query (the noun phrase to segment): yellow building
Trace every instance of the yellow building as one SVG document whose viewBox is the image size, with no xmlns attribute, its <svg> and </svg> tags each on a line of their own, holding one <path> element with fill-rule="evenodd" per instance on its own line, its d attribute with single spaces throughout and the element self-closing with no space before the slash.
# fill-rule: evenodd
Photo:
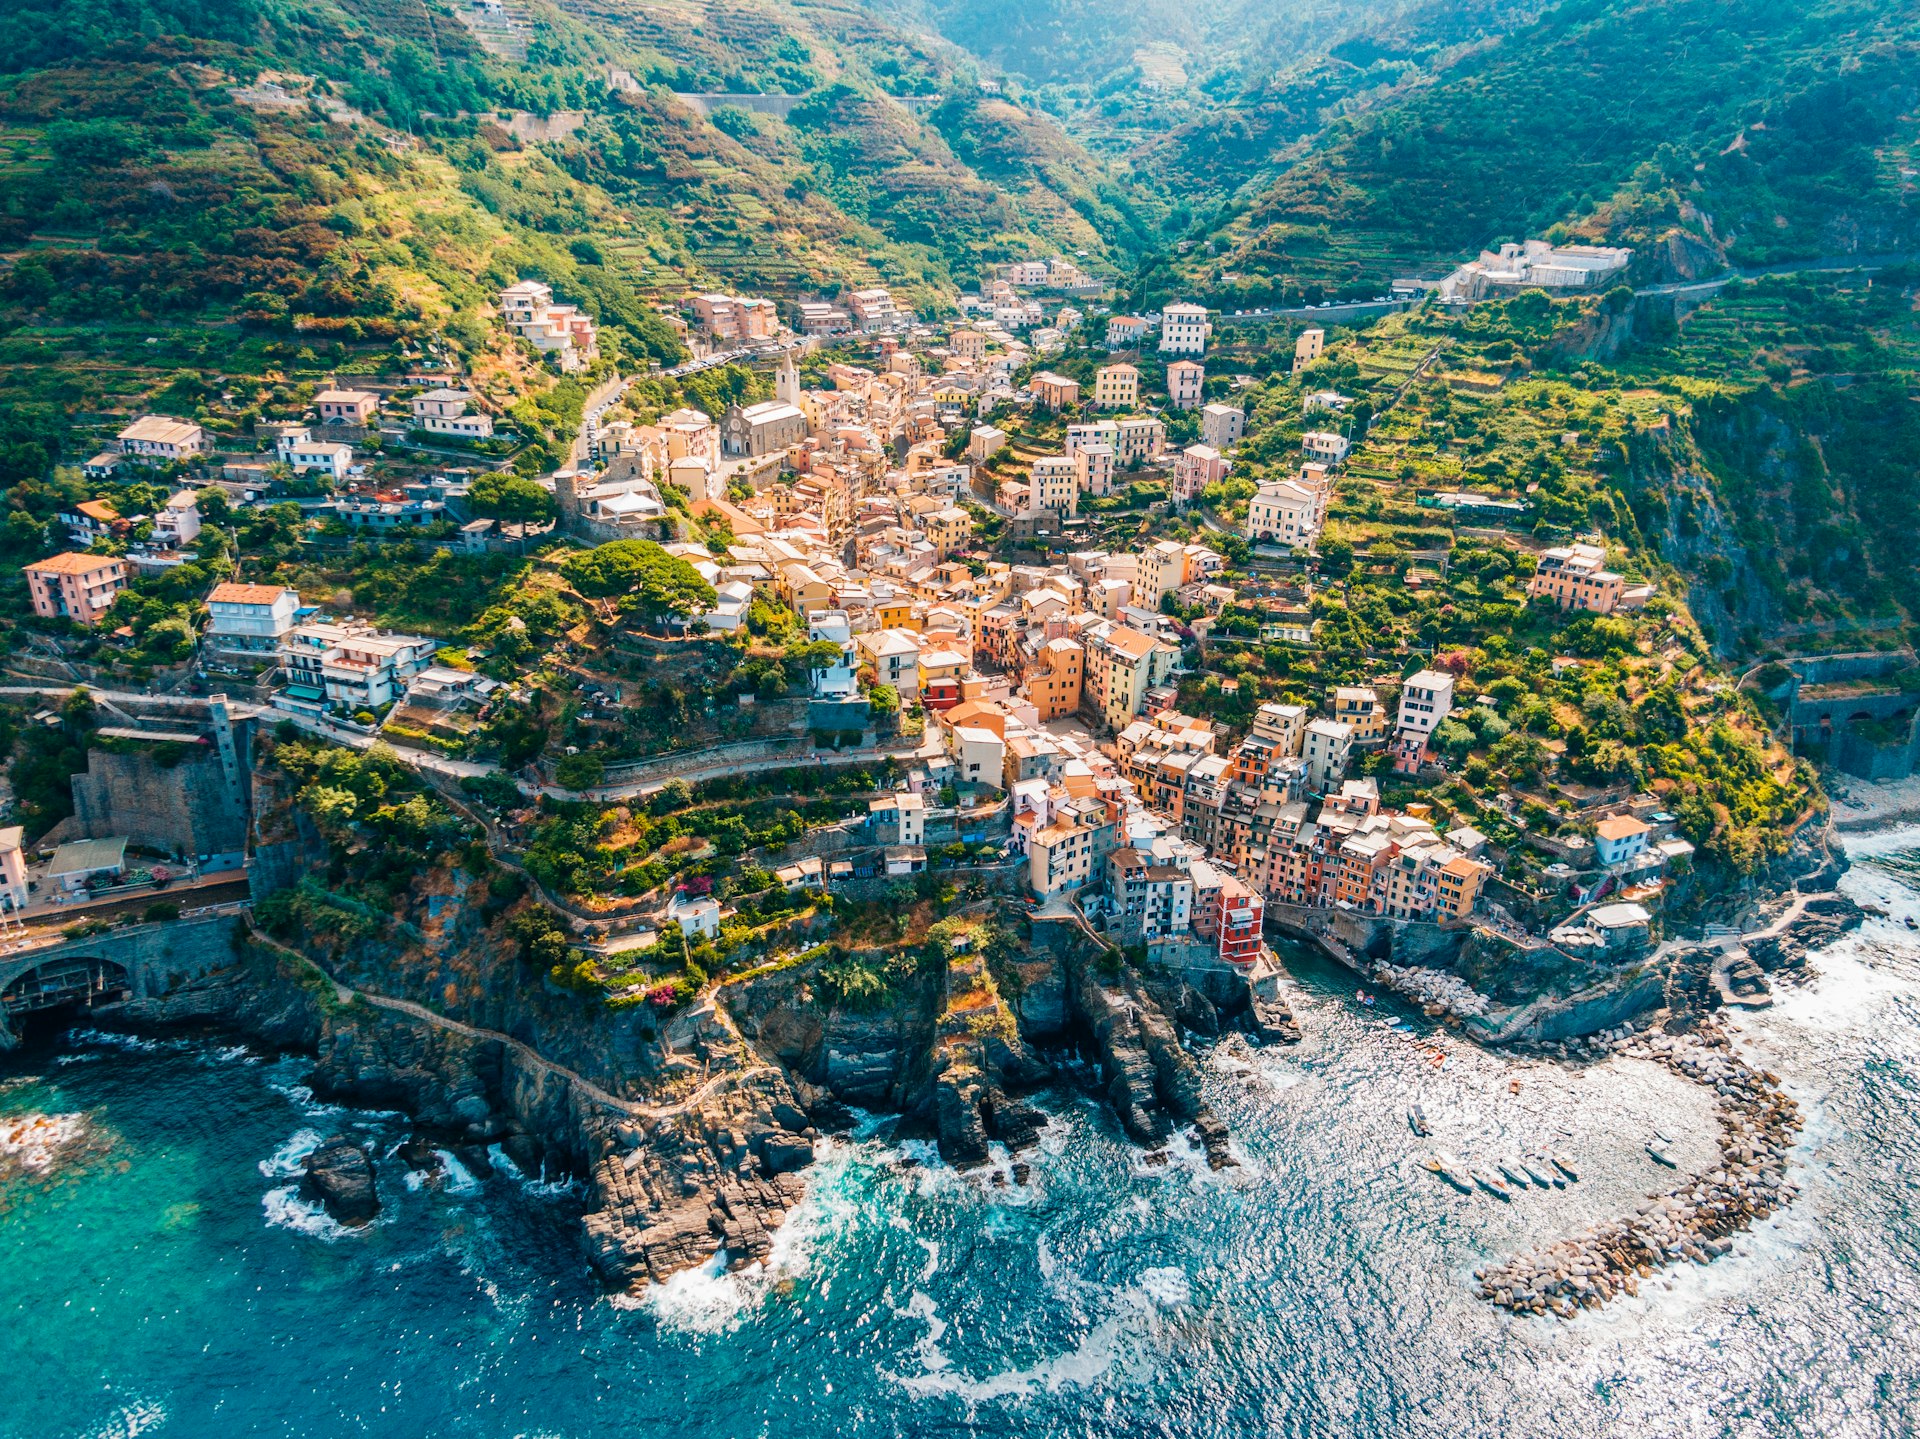
<svg viewBox="0 0 1920 1439">
<path fill-rule="evenodd" d="M 1096 371 L 1094 397 L 1096 405 L 1102 409 L 1131 409 L 1138 403 L 1139 371 L 1135 366 L 1121 362 L 1100 368 Z"/>
</svg>

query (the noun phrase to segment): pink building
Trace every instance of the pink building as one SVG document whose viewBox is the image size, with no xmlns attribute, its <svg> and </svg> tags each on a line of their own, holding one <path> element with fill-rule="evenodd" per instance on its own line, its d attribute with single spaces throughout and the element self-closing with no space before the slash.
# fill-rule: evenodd
<svg viewBox="0 0 1920 1439">
<path fill-rule="evenodd" d="M 23 566 L 29 585 L 31 600 L 36 614 L 46 618 L 68 617 L 85 626 L 95 625 L 119 593 L 126 588 L 126 565 L 116 557 L 71 551 Z"/>
</svg>

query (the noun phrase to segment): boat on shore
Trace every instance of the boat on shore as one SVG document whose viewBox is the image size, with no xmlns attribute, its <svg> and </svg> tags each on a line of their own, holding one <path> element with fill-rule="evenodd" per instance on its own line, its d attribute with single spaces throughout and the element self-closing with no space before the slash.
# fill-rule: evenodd
<svg viewBox="0 0 1920 1439">
<path fill-rule="evenodd" d="M 1415 1103 L 1408 1109 L 1408 1120 L 1413 1132 L 1422 1137 L 1428 1137 L 1431 1133 L 1431 1127 L 1421 1105 Z"/>
<path fill-rule="evenodd" d="M 1556 1168 L 1565 1175 L 1568 1180 L 1577 1182 L 1579 1178 L 1578 1173 L 1569 1157 L 1563 1152 L 1554 1152 L 1549 1157 Z"/>
<path fill-rule="evenodd" d="M 1519 1160 L 1510 1155 L 1497 1160 L 1497 1167 L 1507 1180 L 1520 1190 L 1525 1190 L 1531 1187 L 1530 1177 Z"/>
<path fill-rule="evenodd" d="M 1657 1163 L 1668 1168 L 1677 1168 L 1676 1163 L 1665 1146 L 1657 1142 L 1650 1142 L 1645 1146 L 1647 1154 Z"/>
</svg>

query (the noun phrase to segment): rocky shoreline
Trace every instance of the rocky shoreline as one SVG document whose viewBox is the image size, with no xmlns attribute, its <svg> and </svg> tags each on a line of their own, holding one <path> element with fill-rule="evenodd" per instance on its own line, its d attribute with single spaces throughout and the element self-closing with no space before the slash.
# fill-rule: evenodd
<svg viewBox="0 0 1920 1439">
<path fill-rule="evenodd" d="M 1636 1215 L 1595 1225 L 1582 1234 L 1475 1273 L 1479 1295 L 1513 1314 L 1572 1317 L 1582 1308 L 1595 1308 L 1623 1294 L 1632 1294 L 1658 1270 L 1689 1261 L 1703 1265 L 1731 1251 L 1732 1237 L 1792 1201 L 1799 1189 L 1786 1175 L 1788 1154 L 1802 1123 L 1796 1102 L 1779 1090 L 1777 1075 L 1753 1069 L 1738 1057 L 1716 1021 L 1706 1020 L 1688 1036 L 1653 1035 L 1614 1042 L 1614 1053 L 1657 1062 L 1688 1080 L 1712 1088 L 1719 1097 L 1717 1116 L 1721 1131 L 1719 1165 L 1643 1202 Z"/>
</svg>

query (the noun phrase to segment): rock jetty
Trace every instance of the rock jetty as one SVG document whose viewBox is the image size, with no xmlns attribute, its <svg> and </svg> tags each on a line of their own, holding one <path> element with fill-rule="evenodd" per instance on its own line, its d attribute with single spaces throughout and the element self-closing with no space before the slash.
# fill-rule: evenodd
<svg viewBox="0 0 1920 1439">
<path fill-rule="evenodd" d="M 1601 1223 L 1582 1234 L 1476 1273 L 1480 1296 L 1515 1314 L 1572 1317 L 1581 1308 L 1595 1308 L 1622 1293 L 1637 1294 L 1638 1284 L 1662 1268 L 1687 1261 L 1703 1265 L 1731 1250 L 1732 1236 L 1792 1201 L 1799 1190 L 1786 1176 L 1789 1151 L 1802 1122 L 1796 1102 L 1779 1090 L 1776 1075 L 1751 1068 L 1732 1052 L 1724 1033 L 1709 1020 L 1688 1036 L 1653 1035 L 1615 1047 L 1617 1052 L 1661 1063 L 1679 1075 L 1713 1089 L 1719 1097 L 1720 1159 L 1716 1166 L 1644 1202 L 1633 1216 Z"/>
</svg>

